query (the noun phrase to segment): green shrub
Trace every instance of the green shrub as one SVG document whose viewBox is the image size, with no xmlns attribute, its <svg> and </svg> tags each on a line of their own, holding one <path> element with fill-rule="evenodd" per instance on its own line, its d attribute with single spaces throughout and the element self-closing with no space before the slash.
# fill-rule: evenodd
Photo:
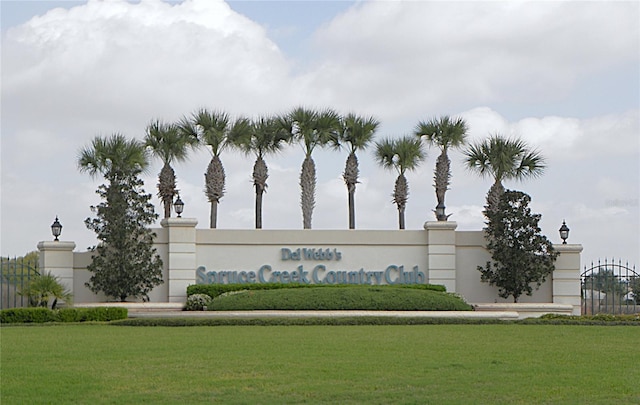
<svg viewBox="0 0 640 405">
<path fill-rule="evenodd" d="M 41 307 L 32 307 L 28 308 L 16 308 L 1 310 L 0 313 L 0 323 L 38 323 L 51 322 L 55 320 L 53 316 L 53 311 L 47 308 Z"/>
<path fill-rule="evenodd" d="M 225 294 L 217 296 L 207 308 L 222 311 L 229 310 L 373 310 L 418 311 L 459 311 L 472 310 L 471 306 L 458 297 L 451 294 L 423 289 L 382 286 L 371 287 L 349 286 L 337 288 L 297 288 L 259 291 L 251 290 L 242 291 L 232 294 Z"/>
<path fill-rule="evenodd" d="M 84 322 L 89 321 L 102 322 L 106 322 L 115 320 L 126 319 L 129 311 L 125 308 L 104 307 L 86 308 L 65 308 L 56 310 L 40 307 L 35 308 L 18 308 L 8 309 L 0 311 L 0 323 L 33 323 L 56 322 Z"/>
<path fill-rule="evenodd" d="M 340 288 L 405 288 L 435 291 L 446 292 L 446 288 L 442 285 L 424 284 L 417 284 L 396 286 L 384 285 L 379 286 L 361 285 L 356 286 L 348 284 L 329 285 L 294 283 L 245 283 L 241 284 L 203 284 L 191 285 L 187 287 L 187 295 L 190 296 L 196 294 L 205 294 L 213 298 L 228 292 L 247 290 L 266 290 L 283 289 L 306 288 L 327 288 L 331 289 Z"/>
<path fill-rule="evenodd" d="M 205 294 L 195 294 L 188 296 L 187 301 L 185 306 L 185 310 L 190 311 L 199 311 L 206 310 L 211 303 L 212 299 L 209 295 Z"/>
</svg>

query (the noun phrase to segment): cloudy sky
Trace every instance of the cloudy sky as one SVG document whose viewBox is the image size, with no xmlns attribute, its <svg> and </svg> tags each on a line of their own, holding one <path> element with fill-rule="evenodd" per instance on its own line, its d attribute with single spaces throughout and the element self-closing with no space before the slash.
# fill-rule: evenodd
<svg viewBox="0 0 640 405">
<path fill-rule="evenodd" d="M 501 2 L 383 1 L 367 2 L 215 1 L 211 0 L 159 1 L 2 1 L 1 186 L 1 255 L 15 256 L 35 249 L 38 241 L 51 239 L 50 226 L 57 214 L 64 227 L 62 239 L 75 241 L 80 251 L 96 243 L 94 234 L 83 226 L 91 205 L 100 201 L 95 191 L 102 180 L 77 171 L 77 152 L 96 136 L 118 133 L 141 139 L 151 119 L 174 121 L 202 107 L 250 117 L 283 113 L 299 105 L 374 116 L 382 122 L 377 137 L 409 135 L 419 121 L 446 115 L 464 117 L 469 127 L 469 140 L 475 143 L 494 133 L 522 138 L 546 157 L 548 167 L 543 177 L 523 182 L 506 182 L 505 187 L 530 193 L 534 212 L 542 213 L 541 229 L 553 242 L 559 242 L 558 230 L 564 218 L 571 229 L 570 242 L 584 245 L 583 262 L 614 256 L 639 265 L 640 101 L 640 2 Z M 298 180 L 303 154 L 299 146 L 291 146 L 279 155 L 269 157 L 270 177 L 264 204 L 264 229 L 302 229 Z M 360 154 L 362 178 L 356 193 L 357 229 L 397 229 L 397 212 L 390 198 L 396 174 L 378 169 L 369 150 Z M 347 192 L 341 177 L 347 151 L 317 150 L 314 154 L 318 170 L 317 203 L 312 222 L 315 229 L 347 229 Z M 252 159 L 230 150 L 221 155 L 227 174 L 227 191 L 219 207 L 218 228 L 253 228 Z M 492 179 L 483 179 L 465 169 L 461 152 L 453 151 L 453 183 L 446 197 L 447 211 L 463 231 L 483 228 L 482 206 Z M 209 207 L 204 191 L 204 175 L 211 154 L 204 148 L 175 167 L 187 217 L 196 217 L 201 228 L 208 227 Z M 421 229 L 436 203 L 431 177 L 438 151 L 429 149 L 427 161 L 409 176 L 410 195 L 406 216 L 408 229 Z M 146 190 L 154 194 L 161 163 L 155 160 L 144 177 Z"/>
</svg>

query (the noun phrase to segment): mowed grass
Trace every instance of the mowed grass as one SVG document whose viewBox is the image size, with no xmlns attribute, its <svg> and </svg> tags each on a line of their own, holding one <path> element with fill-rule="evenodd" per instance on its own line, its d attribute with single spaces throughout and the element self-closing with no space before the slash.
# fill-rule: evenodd
<svg viewBox="0 0 640 405">
<path fill-rule="evenodd" d="M 378 404 L 636 404 L 640 403 L 640 327 L 520 325 L 330 326 L 132 327 L 76 324 L 69 325 L 1 327 L 1 404 L 138 404 L 185 404 L 208 403 L 268 404 L 303 403 Z"/>
</svg>

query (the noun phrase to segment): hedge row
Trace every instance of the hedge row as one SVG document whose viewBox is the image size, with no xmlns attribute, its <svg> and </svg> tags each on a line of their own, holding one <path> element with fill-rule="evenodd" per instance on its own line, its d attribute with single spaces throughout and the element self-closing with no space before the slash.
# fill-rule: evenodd
<svg viewBox="0 0 640 405">
<path fill-rule="evenodd" d="M 472 307 L 457 296 L 446 293 L 421 289 L 392 288 L 381 286 L 369 287 L 350 286 L 342 288 L 292 288 L 277 290 L 243 291 L 220 295 L 207 305 L 207 309 L 217 311 L 278 310 L 340 310 L 401 311 L 472 311 Z"/>
<path fill-rule="evenodd" d="M 521 324 L 526 325 L 574 325 L 597 326 L 640 326 L 640 322 L 619 320 L 615 321 L 584 319 L 577 317 L 573 319 L 567 317 L 563 319 L 557 318 L 532 318 L 521 320 L 503 320 L 488 318 L 484 319 L 407 317 L 381 317 L 372 316 L 368 317 L 309 317 L 291 318 L 287 317 L 245 318 L 132 318 L 112 322 L 111 325 L 124 326 L 156 326 L 177 327 L 200 326 L 316 326 L 367 325 L 442 325 L 446 324 L 465 325 Z"/>
<path fill-rule="evenodd" d="M 213 299 L 225 293 L 244 290 L 264 290 L 300 288 L 371 288 L 372 286 L 368 285 L 356 286 L 348 284 L 327 285 L 298 283 L 244 283 L 240 284 L 205 284 L 191 285 L 187 287 L 187 296 L 198 294 L 203 294 L 208 295 Z M 446 288 L 442 285 L 424 284 L 414 284 L 408 285 L 393 286 L 389 285 L 375 286 L 377 288 L 410 288 L 414 289 L 435 291 L 442 292 L 446 292 Z"/>
<path fill-rule="evenodd" d="M 53 310 L 47 308 L 37 307 L 38 308 L 31 307 L 29 308 L 17 308 L 0 310 L 0 323 L 34 323 L 57 322 L 85 322 L 89 321 L 104 322 L 125 319 L 129 316 L 126 308 L 103 307 L 87 308 L 65 308 Z"/>
</svg>

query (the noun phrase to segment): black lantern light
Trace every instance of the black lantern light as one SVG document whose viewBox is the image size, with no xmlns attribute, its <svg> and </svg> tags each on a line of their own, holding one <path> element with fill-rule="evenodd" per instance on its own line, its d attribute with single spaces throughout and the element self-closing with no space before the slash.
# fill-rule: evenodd
<svg viewBox="0 0 640 405">
<path fill-rule="evenodd" d="M 180 218 L 182 213 L 184 209 L 184 203 L 180 198 L 179 193 L 174 203 L 174 208 L 178 218 Z"/>
<path fill-rule="evenodd" d="M 62 230 L 62 226 L 58 219 L 57 215 L 54 222 L 51 226 L 51 230 L 54 237 L 54 241 L 59 241 L 58 237 L 60 236 Z"/>
<path fill-rule="evenodd" d="M 568 239 L 570 230 L 567 226 L 564 220 L 563 221 L 562 225 L 559 230 L 560 236 L 563 241 L 563 244 L 567 244 L 566 240 Z"/>
</svg>

